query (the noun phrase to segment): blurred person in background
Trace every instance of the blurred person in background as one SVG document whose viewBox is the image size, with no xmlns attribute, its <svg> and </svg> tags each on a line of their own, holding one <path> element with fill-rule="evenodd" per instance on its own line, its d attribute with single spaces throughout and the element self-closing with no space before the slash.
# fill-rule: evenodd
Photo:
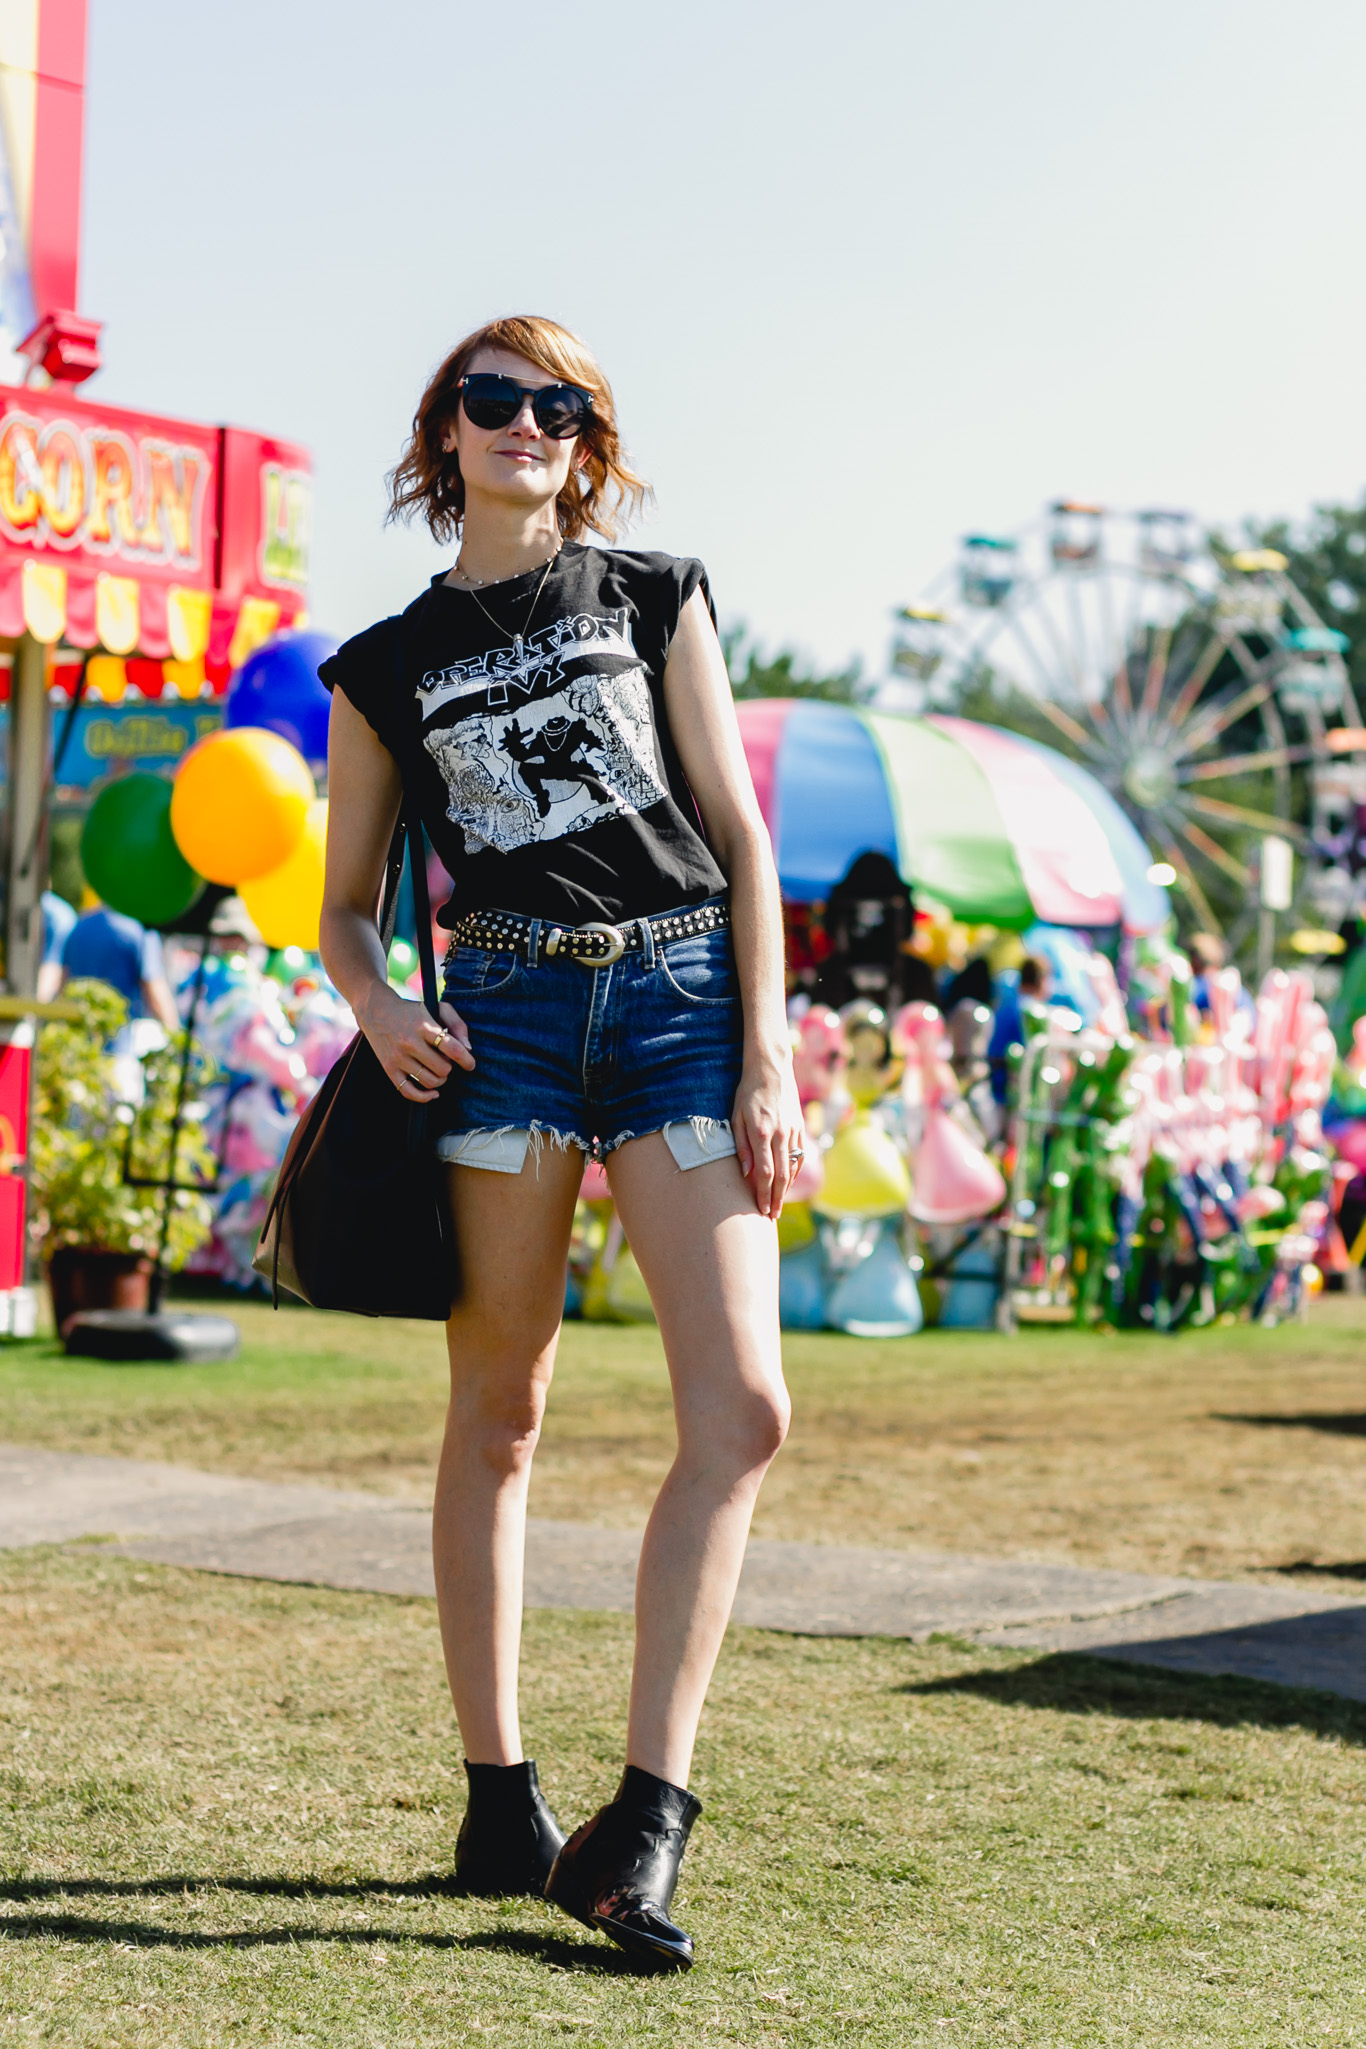
<svg viewBox="0 0 1366 2049">
<path fill-rule="evenodd" d="M 1226 965 L 1229 950 L 1221 937 L 1210 933 L 1195 933 L 1187 943 L 1186 950 L 1192 970 L 1192 979 L 1189 999 L 1204 1020 L 1209 1017 L 1211 1004 L 1210 993 L 1214 979 Z M 1256 1006 L 1246 987 L 1239 987 L 1236 1009 L 1255 1022 Z"/>
<path fill-rule="evenodd" d="M 1024 1045 L 1023 1004 L 1027 1001 L 1046 1003 L 1049 994 L 1051 978 L 1047 962 L 1036 956 L 1026 956 L 1020 966 L 1017 979 L 1007 982 L 998 1004 L 988 1047 L 992 1094 L 999 1106 L 1007 1101 L 1009 1071 L 1007 1057 L 1010 1047 Z"/>
<path fill-rule="evenodd" d="M 133 919 L 99 904 L 76 919 L 61 951 L 61 986 L 76 979 L 98 979 L 112 986 L 129 1003 L 129 1025 L 148 1018 L 153 1019 L 172 1037 L 180 1030 L 179 1014 L 166 977 L 161 936 Z"/>
<path fill-rule="evenodd" d="M 66 941 L 77 922 L 77 912 L 65 899 L 50 889 L 43 892 L 41 899 L 43 926 L 43 949 L 36 990 L 39 1001 L 48 1002 L 57 996 L 62 986 L 63 974 L 62 958 Z"/>
</svg>

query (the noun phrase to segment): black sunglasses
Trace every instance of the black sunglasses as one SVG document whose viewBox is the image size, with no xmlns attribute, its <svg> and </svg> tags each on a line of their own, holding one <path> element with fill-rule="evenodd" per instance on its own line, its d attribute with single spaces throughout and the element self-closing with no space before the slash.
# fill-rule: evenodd
<svg viewBox="0 0 1366 2049">
<path fill-rule="evenodd" d="M 466 417 L 480 429 L 493 430 L 507 427 L 519 416 L 524 401 L 530 400 L 534 418 L 542 434 L 557 440 L 569 439 L 581 432 L 593 408 L 592 395 L 576 387 L 561 383 L 540 387 L 525 387 L 502 375 L 483 373 L 464 376 L 457 384 Z"/>
</svg>

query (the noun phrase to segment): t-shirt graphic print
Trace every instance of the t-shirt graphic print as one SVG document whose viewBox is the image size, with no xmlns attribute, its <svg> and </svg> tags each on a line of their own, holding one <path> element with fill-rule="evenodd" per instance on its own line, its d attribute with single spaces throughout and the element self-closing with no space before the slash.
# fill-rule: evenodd
<svg viewBox="0 0 1366 2049">
<path fill-rule="evenodd" d="M 668 651 L 685 604 L 707 585 L 701 563 L 660 554 L 606 549 L 567 542 L 547 575 L 537 569 L 473 595 L 438 578 L 403 614 L 368 627 L 320 666 L 321 681 L 344 692 L 393 756 L 410 764 L 427 836 L 454 883 L 441 920 L 449 926 L 467 909 L 497 908 L 564 923 L 626 920 L 700 902 L 726 889 L 726 880 L 708 847 L 670 725 L 663 686 Z"/>
<path fill-rule="evenodd" d="M 648 677 L 636 653 L 626 606 L 604 617 L 585 613 L 560 618 L 527 639 L 424 674 L 419 684 L 424 746 L 440 770 L 449 793 L 448 818 L 462 829 L 467 855 L 490 849 L 503 854 L 589 828 L 614 815 L 639 815 L 669 794 L 657 768 Z"/>
</svg>

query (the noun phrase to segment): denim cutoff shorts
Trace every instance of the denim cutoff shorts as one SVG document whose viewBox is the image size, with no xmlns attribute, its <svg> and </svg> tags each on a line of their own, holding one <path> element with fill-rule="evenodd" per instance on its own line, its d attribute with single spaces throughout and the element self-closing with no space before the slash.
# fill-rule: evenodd
<svg viewBox="0 0 1366 2049">
<path fill-rule="evenodd" d="M 587 967 L 563 955 L 546 960 L 540 943 L 555 927 L 547 921 L 533 933 L 528 956 L 461 946 L 447 956 L 443 996 L 466 1022 L 476 1063 L 473 1073 L 455 1068 L 437 1103 L 438 1156 L 451 1163 L 514 1174 L 547 1143 L 601 1159 L 632 1138 L 661 1131 L 679 1167 L 686 1169 L 735 1153 L 730 1117 L 741 1068 L 742 1010 L 729 928 L 657 945 L 647 926 L 644 946 L 603 967 Z"/>
</svg>

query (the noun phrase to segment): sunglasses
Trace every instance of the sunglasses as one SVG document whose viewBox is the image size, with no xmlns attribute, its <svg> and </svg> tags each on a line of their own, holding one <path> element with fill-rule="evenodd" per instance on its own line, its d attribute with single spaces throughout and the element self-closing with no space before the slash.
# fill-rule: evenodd
<svg viewBox="0 0 1366 2049">
<path fill-rule="evenodd" d="M 592 395 L 576 387 L 562 383 L 539 387 L 523 387 L 506 376 L 484 373 L 464 376 L 457 385 L 466 417 L 480 429 L 495 430 L 509 426 L 520 414 L 524 401 L 529 400 L 536 424 L 544 435 L 557 440 L 569 439 L 581 432 L 593 409 Z"/>
</svg>

